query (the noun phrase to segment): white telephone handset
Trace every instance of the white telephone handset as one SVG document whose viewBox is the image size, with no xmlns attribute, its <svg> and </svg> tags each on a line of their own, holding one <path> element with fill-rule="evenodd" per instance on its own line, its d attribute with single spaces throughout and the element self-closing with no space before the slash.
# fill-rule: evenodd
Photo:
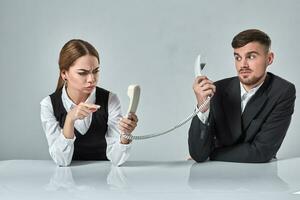
<svg viewBox="0 0 300 200">
<path fill-rule="evenodd" d="M 131 112 L 132 113 L 136 113 L 139 101 L 140 94 L 140 90 L 141 90 L 139 85 L 133 84 L 128 86 L 127 94 L 130 100 L 128 109 L 127 113 L 125 117 L 128 118 Z M 126 134 L 121 132 L 114 126 L 112 126 L 112 129 L 117 132 L 123 137 L 127 139 L 132 140 L 133 138 L 133 136 L 129 134 Z"/>
<path fill-rule="evenodd" d="M 127 113 L 127 115 L 130 113 L 135 113 L 137 109 L 139 101 L 140 93 L 140 86 L 138 85 L 129 85 L 128 87 L 127 94 L 130 99 L 129 105 Z"/>
<path fill-rule="evenodd" d="M 206 64 L 203 58 L 201 60 L 201 54 L 199 54 L 196 59 L 195 62 L 194 68 L 195 72 L 195 77 L 203 75 L 201 73 Z M 208 96 L 206 100 L 204 101 L 200 107 L 204 107 L 208 105 L 210 101 L 211 97 L 212 96 Z M 203 137 L 201 134 L 201 138 Z M 199 108 L 198 108 L 199 110 L 201 109 Z"/>
<path fill-rule="evenodd" d="M 203 58 L 201 61 L 201 55 L 199 54 L 196 59 L 195 62 L 194 67 L 195 73 L 195 77 L 200 76 L 201 76 L 201 72 L 205 66 L 206 64 L 207 63 L 203 62 Z"/>
</svg>

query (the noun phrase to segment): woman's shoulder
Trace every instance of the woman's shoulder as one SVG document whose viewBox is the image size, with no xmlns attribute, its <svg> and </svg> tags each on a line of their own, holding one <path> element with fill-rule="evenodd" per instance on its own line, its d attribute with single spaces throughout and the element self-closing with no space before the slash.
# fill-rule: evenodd
<svg viewBox="0 0 300 200">
<path fill-rule="evenodd" d="M 40 101 L 41 106 L 43 104 L 44 105 L 49 104 L 51 102 L 50 95 L 49 95 L 45 97 Z"/>
<path fill-rule="evenodd" d="M 40 104 L 51 103 L 51 95 L 52 97 L 61 96 L 62 92 L 62 89 L 61 89 L 57 91 L 55 91 L 51 93 L 47 96 L 42 99 L 40 103 Z"/>
<path fill-rule="evenodd" d="M 50 96 L 47 96 L 43 98 L 40 102 L 40 109 L 41 113 L 42 121 L 48 119 L 48 118 L 53 116 L 53 109 L 51 100 Z"/>
<path fill-rule="evenodd" d="M 48 96 L 44 97 L 40 102 L 41 107 L 47 107 L 50 108 L 48 107 L 52 108 L 52 104 L 51 99 L 49 94 Z"/>
</svg>

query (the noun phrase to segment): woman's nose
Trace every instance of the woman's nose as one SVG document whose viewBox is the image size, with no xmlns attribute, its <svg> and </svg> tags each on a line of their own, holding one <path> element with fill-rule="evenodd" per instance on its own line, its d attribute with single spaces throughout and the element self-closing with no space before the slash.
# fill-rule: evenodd
<svg viewBox="0 0 300 200">
<path fill-rule="evenodd" d="M 91 83 L 95 82 L 95 78 L 96 79 L 94 74 L 93 73 L 89 73 L 87 78 L 87 82 Z"/>
</svg>

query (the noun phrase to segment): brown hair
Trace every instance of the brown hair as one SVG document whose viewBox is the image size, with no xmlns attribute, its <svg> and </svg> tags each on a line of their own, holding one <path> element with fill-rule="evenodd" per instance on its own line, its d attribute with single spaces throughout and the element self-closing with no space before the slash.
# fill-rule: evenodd
<svg viewBox="0 0 300 200">
<path fill-rule="evenodd" d="M 100 64 L 99 55 L 96 49 L 89 43 L 85 41 L 78 39 L 73 39 L 69 41 L 62 47 L 59 57 L 59 63 L 58 61 L 60 71 L 56 89 L 56 91 L 61 89 L 64 85 L 64 81 L 61 76 L 61 73 L 63 70 L 68 71 L 69 69 L 78 58 L 87 55 L 91 55 L 96 57 L 98 61 Z"/>
<path fill-rule="evenodd" d="M 251 42 L 257 42 L 265 46 L 267 52 L 268 51 L 269 51 L 271 44 L 271 40 L 269 36 L 264 32 L 257 29 L 248 29 L 237 34 L 233 39 L 231 44 L 233 48 L 238 48 L 242 47 Z"/>
</svg>

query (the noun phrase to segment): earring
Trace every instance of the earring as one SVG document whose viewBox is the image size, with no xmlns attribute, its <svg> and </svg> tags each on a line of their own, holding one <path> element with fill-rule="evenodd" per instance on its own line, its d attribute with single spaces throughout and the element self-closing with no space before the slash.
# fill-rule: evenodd
<svg viewBox="0 0 300 200">
<path fill-rule="evenodd" d="M 64 80 L 64 85 L 67 85 L 67 79 L 66 78 L 62 79 Z"/>
</svg>

